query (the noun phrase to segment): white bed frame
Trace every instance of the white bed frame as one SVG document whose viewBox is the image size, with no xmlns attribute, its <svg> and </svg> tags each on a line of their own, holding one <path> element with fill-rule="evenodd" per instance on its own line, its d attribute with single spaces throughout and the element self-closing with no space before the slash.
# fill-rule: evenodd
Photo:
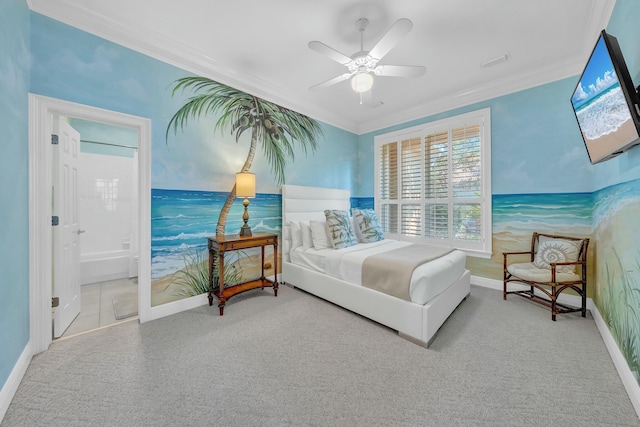
<svg viewBox="0 0 640 427">
<path fill-rule="evenodd" d="M 461 278 L 427 304 L 421 305 L 390 296 L 366 287 L 355 285 L 309 269 L 292 264 L 288 256 L 289 247 L 285 238 L 283 250 L 282 282 L 303 290 L 377 322 L 397 331 L 400 336 L 425 347 L 431 343 L 440 327 L 454 310 L 470 294 L 470 273 L 466 269 Z M 288 185 L 282 187 L 283 227 L 290 221 L 324 220 L 324 209 L 333 209 L 350 210 L 350 194 L 348 190 Z"/>
</svg>

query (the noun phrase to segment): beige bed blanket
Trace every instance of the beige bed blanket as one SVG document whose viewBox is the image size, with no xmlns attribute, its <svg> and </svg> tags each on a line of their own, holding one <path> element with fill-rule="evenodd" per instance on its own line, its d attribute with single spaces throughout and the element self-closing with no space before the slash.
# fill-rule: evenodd
<svg viewBox="0 0 640 427">
<path fill-rule="evenodd" d="M 453 251 L 453 249 L 421 244 L 414 244 L 379 254 L 370 256 L 365 259 L 362 265 L 362 285 L 367 287 L 404 300 L 410 301 L 410 286 L 412 273 L 418 266 L 443 256 Z"/>
</svg>

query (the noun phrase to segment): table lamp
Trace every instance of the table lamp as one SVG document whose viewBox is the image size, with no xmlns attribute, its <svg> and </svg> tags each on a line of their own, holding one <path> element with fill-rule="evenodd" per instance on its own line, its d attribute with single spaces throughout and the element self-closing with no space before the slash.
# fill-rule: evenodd
<svg viewBox="0 0 640 427">
<path fill-rule="evenodd" d="M 244 223 L 240 230 L 239 235 L 242 236 L 252 236 L 252 232 L 250 226 L 248 225 L 249 215 L 248 210 L 249 202 L 248 198 L 254 198 L 256 194 L 255 187 L 255 174 L 248 172 L 241 172 L 236 174 L 236 196 L 240 197 L 244 197 L 243 205 L 244 207 L 243 219 Z"/>
</svg>

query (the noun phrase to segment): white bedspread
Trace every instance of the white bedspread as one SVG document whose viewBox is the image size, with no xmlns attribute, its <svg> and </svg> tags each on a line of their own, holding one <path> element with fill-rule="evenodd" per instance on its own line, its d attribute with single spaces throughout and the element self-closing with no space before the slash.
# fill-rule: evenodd
<svg viewBox="0 0 640 427">
<path fill-rule="evenodd" d="M 319 249 L 312 248 L 304 250 L 301 246 L 290 253 L 292 263 L 332 276 L 356 285 L 362 285 L 362 263 L 366 257 L 409 245 L 410 243 L 387 239 L 378 242 L 361 244 L 338 250 L 332 249 Z M 463 251 L 455 250 L 441 258 L 419 266 L 412 275 L 410 287 L 410 297 L 412 302 L 419 304 L 425 304 L 438 295 L 463 275 L 466 260 L 466 256 Z"/>
</svg>

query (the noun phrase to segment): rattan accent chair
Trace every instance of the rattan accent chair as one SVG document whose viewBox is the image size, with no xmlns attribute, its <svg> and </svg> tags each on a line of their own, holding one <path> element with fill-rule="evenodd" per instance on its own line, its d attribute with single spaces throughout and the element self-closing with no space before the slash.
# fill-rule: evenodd
<svg viewBox="0 0 640 427">
<path fill-rule="evenodd" d="M 586 317 L 587 281 L 587 251 L 590 239 L 585 238 L 546 234 L 533 232 L 530 251 L 503 252 L 504 261 L 503 266 L 503 299 L 506 300 L 508 294 L 516 294 L 535 302 L 551 308 L 552 320 L 555 321 L 557 314 L 581 311 L 582 317 Z M 581 307 L 571 307 L 557 302 L 559 295 L 567 289 L 571 289 L 579 295 L 582 301 Z M 530 262 L 508 263 L 508 258 L 517 255 L 530 255 Z M 528 285 L 529 289 L 522 289 L 522 285 Z M 508 284 L 512 284 L 512 290 L 508 290 Z"/>
</svg>

